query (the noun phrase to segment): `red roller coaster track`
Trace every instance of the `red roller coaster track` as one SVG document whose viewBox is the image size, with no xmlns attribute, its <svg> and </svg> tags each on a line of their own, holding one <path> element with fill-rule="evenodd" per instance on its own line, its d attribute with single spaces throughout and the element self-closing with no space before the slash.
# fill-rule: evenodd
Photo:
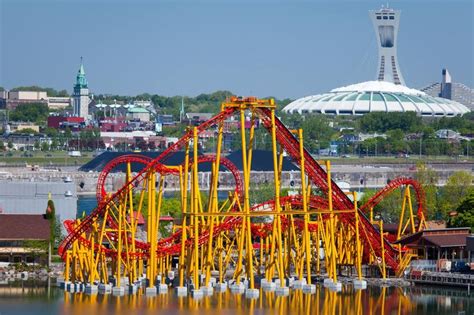
<svg viewBox="0 0 474 315">
<path fill-rule="evenodd" d="M 360 208 L 361 211 L 367 212 L 369 209 L 374 207 L 382 201 L 386 196 L 390 194 L 396 189 L 402 186 L 411 186 L 414 190 L 416 197 L 418 206 L 417 215 L 420 221 L 425 212 L 425 196 L 424 191 L 420 183 L 416 180 L 409 178 L 401 177 L 393 180 L 386 186 L 380 190 L 363 205 Z"/>
<path fill-rule="evenodd" d="M 96 197 L 99 204 L 103 201 L 107 194 L 105 187 L 106 180 L 110 173 L 120 165 L 130 163 L 139 163 L 145 166 L 149 164 L 152 160 L 152 158 L 138 154 L 126 154 L 118 157 L 112 160 L 104 167 L 99 176 L 96 188 Z M 237 167 L 228 159 L 224 157 L 221 157 L 220 164 L 228 169 L 232 174 L 235 180 L 236 192 L 240 195 L 242 194 L 243 186 L 243 179 Z M 201 155 L 198 159 L 198 163 L 207 163 L 216 161 L 215 155 Z M 173 169 L 168 169 L 168 173 L 177 173 L 177 171 Z M 160 166 L 161 171 L 166 170 L 166 167 Z M 193 162 L 191 159 L 190 163 L 190 167 L 192 166 Z"/>
<path fill-rule="evenodd" d="M 69 222 L 66 226 L 70 232 L 60 245 L 58 251 L 60 255 L 64 258 L 67 249 L 71 247 L 72 243 L 78 239 L 82 242 L 88 242 L 80 235 L 91 230 L 93 222 L 102 216 L 105 212 L 108 204 L 112 202 L 119 203 L 121 197 L 142 182 L 148 172 L 153 169 L 164 172 L 168 170 L 163 166 L 168 158 L 175 152 L 181 150 L 194 134 L 191 129 L 184 136 L 153 160 L 141 157 L 137 157 L 115 161 L 115 165 L 108 165 L 99 179 L 97 195 L 101 201 L 93 212 L 76 225 Z M 386 238 L 382 244 L 379 232 L 368 220 L 363 211 L 359 210 L 361 228 L 362 228 L 361 238 L 365 248 L 372 247 L 376 254 L 380 256 L 382 245 L 385 249 L 386 264 L 394 270 L 398 270 L 397 251 Z M 108 173 L 119 164 L 126 162 L 137 162 L 146 165 L 141 171 L 110 197 L 105 196 L 104 184 Z M 298 165 L 301 158 L 299 148 L 299 142 L 290 131 L 283 124 L 279 119 L 275 117 L 275 123 L 277 142 Z M 310 181 L 324 193 L 327 194 L 328 190 L 327 174 L 305 148 L 303 155 L 305 162 L 305 171 Z M 170 237 L 159 241 L 158 254 L 178 254 L 180 247 L 180 231 Z M 332 192 L 333 205 L 335 209 L 350 209 L 354 207 L 352 202 L 347 195 L 332 181 Z M 219 124 L 231 116 L 237 111 L 237 107 L 228 107 L 214 117 L 198 126 L 198 134 L 212 126 Z M 270 108 L 259 108 L 255 111 L 266 129 L 271 132 L 272 126 L 272 113 Z M 231 171 L 236 180 L 236 191 L 242 195 L 242 181 L 240 173 L 236 167 L 228 160 L 221 158 L 221 163 Z M 229 217 L 215 229 L 215 234 L 228 229 L 239 223 L 240 217 Z M 316 208 L 327 207 L 327 200 L 319 197 L 312 197 L 310 207 Z M 355 226 L 355 219 L 353 215 L 348 213 L 342 213 L 339 218 L 346 224 Z M 295 203 L 301 202 L 301 198 L 294 197 L 284 197 L 280 200 L 282 204 L 286 202 Z M 208 240 L 209 235 L 205 232 L 198 238 L 201 245 Z M 214 160 L 212 156 L 205 157 L 197 162 L 209 162 Z M 419 204 L 423 205 L 422 198 L 417 189 Z M 264 204 L 271 207 L 274 205 L 274 201 L 270 201 Z M 387 191 L 395 189 L 396 181 Z M 381 192 L 380 199 L 386 194 Z M 138 246 L 149 246 L 144 243 Z M 187 243 L 191 244 L 189 238 Z"/>
</svg>

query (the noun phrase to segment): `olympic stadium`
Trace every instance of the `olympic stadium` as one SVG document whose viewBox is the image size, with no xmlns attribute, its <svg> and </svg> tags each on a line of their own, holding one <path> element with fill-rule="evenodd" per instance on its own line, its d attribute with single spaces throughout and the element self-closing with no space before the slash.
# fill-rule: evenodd
<svg viewBox="0 0 474 315">
<path fill-rule="evenodd" d="M 451 99 L 431 96 L 421 91 L 407 87 L 400 70 L 397 53 L 397 40 L 400 15 L 400 11 L 389 8 L 383 8 L 379 10 L 369 12 L 376 33 L 379 54 L 378 61 L 378 69 L 376 75 L 376 81 L 368 81 L 334 89 L 327 93 L 303 97 L 292 102 L 283 108 L 283 112 L 304 114 L 311 113 L 316 113 L 332 115 L 362 115 L 372 112 L 400 112 L 415 111 L 419 116 L 446 117 L 460 116 L 471 111 L 468 107 Z M 440 89 L 451 88 L 450 76 L 445 75 Z"/>
<path fill-rule="evenodd" d="M 438 97 L 433 97 L 423 92 L 403 86 L 383 81 L 370 81 L 334 89 L 327 93 L 305 97 L 299 99 L 287 105 L 283 110 L 288 113 L 297 113 L 301 114 L 310 113 L 315 113 L 339 115 L 362 115 L 371 112 L 399 112 L 414 111 L 423 116 L 449 117 L 462 115 L 470 111 L 467 107 L 457 102 L 451 100 Z"/>
</svg>

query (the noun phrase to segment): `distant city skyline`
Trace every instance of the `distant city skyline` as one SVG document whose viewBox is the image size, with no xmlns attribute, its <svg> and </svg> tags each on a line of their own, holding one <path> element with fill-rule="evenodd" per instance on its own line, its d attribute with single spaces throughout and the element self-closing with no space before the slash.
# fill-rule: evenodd
<svg viewBox="0 0 474 315">
<path fill-rule="evenodd" d="M 142 93 L 194 96 L 219 90 L 229 90 L 239 95 L 274 96 L 280 98 L 296 98 L 359 82 L 376 79 L 377 57 L 376 38 L 367 12 L 387 4 L 383 1 L 319 1 L 315 3 L 280 1 L 228 1 L 224 3 L 211 1 L 88 1 L 21 1 L 0 0 L 0 85 L 8 89 L 18 86 L 37 85 L 72 92 L 81 56 L 84 57 L 84 67 L 91 92 L 98 94 L 136 95 Z M 474 87 L 474 28 L 472 14 L 474 6 L 473 1 L 390 1 L 390 7 L 401 10 L 398 53 L 400 66 L 408 87 L 417 88 L 440 81 L 442 68 L 448 68 L 454 81 Z"/>
</svg>

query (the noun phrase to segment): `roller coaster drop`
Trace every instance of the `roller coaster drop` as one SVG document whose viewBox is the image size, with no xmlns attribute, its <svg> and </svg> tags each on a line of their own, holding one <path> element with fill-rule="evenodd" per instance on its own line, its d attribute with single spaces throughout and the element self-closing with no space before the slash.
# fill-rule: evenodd
<svg viewBox="0 0 474 315">
<path fill-rule="evenodd" d="M 327 274 L 327 284 L 338 290 L 337 270 L 341 266 L 353 267 L 357 274 L 356 284 L 363 284 L 361 264 L 371 264 L 379 267 L 381 276 L 385 278 L 390 270 L 395 275 L 400 276 L 413 257 L 407 250 L 391 242 L 407 234 L 424 228 L 424 195 L 422 189 L 414 180 L 403 178 L 394 180 L 359 209 L 356 193 L 351 193 L 353 202 L 331 179 L 330 163 L 326 161 L 324 169 L 303 146 L 303 130 L 288 130 L 275 115 L 275 105 L 273 100 L 233 97 L 221 105 L 221 112 L 209 120 L 188 130 L 183 137 L 154 159 L 139 155 L 126 155 L 110 161 L 99 176 L 97 191 L 98 207 L 85 218 L 64 222 L 69 234 L 59 246 L 59 253 L 65 262 L 65 284 L 87 283 L 90 289 L 98 285 L 106 289 L 112 284 L 117 293 L 123 293 L 127 287 L 133 292 L 141 282 L 146 282 L 146 294 L 166 291 L 171 277 L 180 294 L 190 292 L 197 295 L 217 289 L 226 289 L 226 282 L 230 277 L 231 290 L 244 291 L 250 297 L 258 295 L 255 277 L 259 278 L 262 287 L 286 294 L 290 277 L 296 277 L 293 286 L 313 293 L 312 275 Z M 252 153 L 257 119 L 271 135 L 274 173 L 274 198 L 261 204 L 250 205 L 250 192 Z M 401 186 L 405 188 L 399 228 L 396 237 L 385 237 L 382 224 L 376 229 L 371 210 L 388 194 Z M 159 232 L 162 215 L 167 210 L 162 207 L 165 179 L 170 176 L 178 176 L 182 214 L 182 224 L 174 227 L 170 237 L 162 237 Z M 221 155 L 225 120 L 236 117 L 240 123 L 240 136 L 242 151 L 242 171 Z M 300 167 L 301 183 L 297 195 L 281 196 L 281 172 L 284 151 Z M 198 156 L 199 133 L 217 126 L 216 154 Z M 108 194 L 105 190 L 105 183 L 108 173 L 121 164 L 126 164 L 126 182 L 116 193 Z M 219 173 L 222 165 L 234 175 L 236 188 L 225 201 L 218 201 Z M 212 163 L 209 191 L 203 192 L 199 186 L 197 166 L 201 163 Z M 166 165 L 168 158 L 181 149 L 185 152 L 184 164 L 177 166 Z M 410 186 L 415 189 L 418 206 L 417 215 L 413 214 Z M 144 168 L 133 176 L 130 163 L 142 163 Z M 174 256 L 179 258 L 177 267 L 172 264 Z M 246 128 L 246 117 L 250 117 L 250 127 Z M 205 192 L 209 198 L 202 198 Z"/>
</svg>

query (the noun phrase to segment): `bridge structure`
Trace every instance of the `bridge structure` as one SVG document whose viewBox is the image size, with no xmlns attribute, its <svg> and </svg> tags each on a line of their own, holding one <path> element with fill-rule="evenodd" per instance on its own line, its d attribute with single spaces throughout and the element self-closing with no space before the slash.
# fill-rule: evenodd
<svg viewBox="0 0 474 315">
<path fill-rule="evenodd" d="M 303 130 L 289 130 L 276 115 L 276 105 L 272 99 L 263 100 L 252 97 L 232 97 L 221 105 L 220 113 L 200 125 L 188 128 L 183 137 L 154 159 L 136 154 L 122 156 L 109 162 L 100 175 L 97 186 L 98 207 L 85 217 L 64 222 L 68 233 L 58 248 L 59 254 L 65 262 L 64 286 L 72 291 L 84 290 L 89 293 L 101 291 L 119 294 L 134 293 L 141 289 L 148 295 L 167 292 L 173 286 L 179 295 L 191 294 L 196 297 L 211 293 L 215 290 L 243 293 L 250 298 L 259 296 L 259 288 L 274 291 L 280 295 L 288 295 L 290 286 L 308 293 L 315 293 L 314 275 L 325 276 L 324 284 L 337 292 L 343 287 L 338 279 L 338 271 L 341 266 L 352 268 L 355 272 L 354 286 L 363 289 L 366 285 L 362 272 L 362 264 L 369 264 L 379 268 L 381 277 L 400 276 L 408 265 L 413 254 L 393 241 L 424 227 L 424 196 L 421 186 L 413 180 L 404 178 L 392 181 L 364 205 L 358 207 L 356 191 L 346 195 L 332 180 L 330 161 L 318 163 L 304 147 Z M 258 126 L 267 130 L 271 138 L 273 159 L 267 162 L 273 165 L 272 199 L 253 205 L 251 196 L 261 192 L 252 186 L 250 174 L 255 133 Z M 383 198 L 400 187 L 405 189 L 398 233 L 395 237 L 388 237 L 383 231 L 383 221 L 373 221 L 373 209 Z M 242 170 L 223 156 L 224 121 L 232 118 L 240 124 L 239 136 L 242 152 Z M 179 177 L 180 224 L 175 224 L 168 236 L 164 228 L 166 210 L 164 192 L 169 177 Z M 301 184 L 290 196 L 281 186 L 282 161 L 285 154 L 300 168 Z M 214 154 L 200 155 L 198 150 L 199 134 L 211 128 L 216 130 L 216 145 Z M 116 167 L 126 164 L 125 184 L 115 192 L 106 192 L 105 185 L 108 175 Z M 235 188 L 224 201 L 218 198 L 219 174 L 225 170 L 231 172 L 235 180 Z M 211 185 L 206 189 L 201 188 L 198 177 L 200 163 L 211 163 Z M 184 164 L 171 166 L 166 161 L 178 151 L 185 151 Z M 419 211 L 414 214 L 410 190 L 415 191 Z M 132 163 L 143 164 L 141 171 L 132 174 Z"/>
</svg>

